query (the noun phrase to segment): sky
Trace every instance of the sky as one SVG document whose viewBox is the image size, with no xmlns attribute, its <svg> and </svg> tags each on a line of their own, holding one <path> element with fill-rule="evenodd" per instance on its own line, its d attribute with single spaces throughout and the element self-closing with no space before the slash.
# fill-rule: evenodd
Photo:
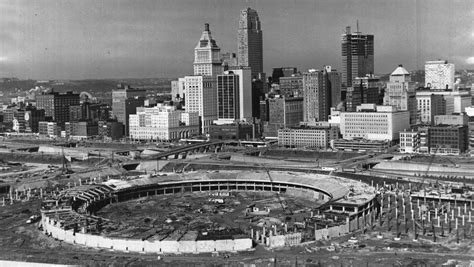
<svg viewBox="0 0 474 267">
<path fill-rule="evenodd" d="M 273 67 L 291 66 L 303 71 L 328 65 L 341 69 L 342 60 L 340 40 L 346 26 L 351 26 L 354 30 L 358 19 L 361 32 L 375 35 L 375 73 L 389 73 L 400 64 L 409 70 L 423 69 L 425 60 L 445 59 L 456 64 L 456 69 L 474 69 L 474 1 L 468 0 L 142 0 L 0 0 L 0 77 L 12 77 L 38 79 L 87 79 L 120 78 L 177 77 L 193 74 L 194 49 L 204 28 L 204 23 L 209 23 L 211 32 L 222 52 L 237 52 L 237 32 L 240 10 L 249 7 L 256 9 L 260 17 L 263 33 L 264 71 L 270 74 Z"/>
</svg>

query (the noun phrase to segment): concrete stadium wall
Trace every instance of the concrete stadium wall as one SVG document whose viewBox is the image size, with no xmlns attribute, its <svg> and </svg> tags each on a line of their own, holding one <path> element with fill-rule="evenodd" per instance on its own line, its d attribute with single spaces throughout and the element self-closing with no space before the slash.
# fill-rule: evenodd
<svg viewBox="0 0 474 267">
<path fill-rule="evenodd" d="M 163 253 L 202 253 L 218 251 L 219 252 L 245 251 L 252 248 L 252 240 L 249 238 L 218 240 L 178 241 L 173 240 L 153 241 L 154 242 L 132 239 L 128 239 L 112 238 L 89 234 L 84 234 L 77 232 L 73 234 L 73 230 L 65 230 L 61 228 L 57 222 L 44 215 L 41 220 L 44 233 L 49 234 L 54 238 L 61 240 L 67 243 L 83 245 L 89 247 L 111 249 L 115 251 L 128 252 Z"/>
<path fill-rule="evenodd" d="M 344 224 L 336 226 L 315 230 L 315 240 L 324 240 L 345 235 L 351 232 L 356 231 L 362 229 L 367 225 L 371 225 L 375 222 L 372 216 L 371 217 L 372 213 L 368 213 L 365 217 L 365 225 L 364 222 L 364 215 L 355 218 L 352 220 L 348 221 Z"/>
</svg>

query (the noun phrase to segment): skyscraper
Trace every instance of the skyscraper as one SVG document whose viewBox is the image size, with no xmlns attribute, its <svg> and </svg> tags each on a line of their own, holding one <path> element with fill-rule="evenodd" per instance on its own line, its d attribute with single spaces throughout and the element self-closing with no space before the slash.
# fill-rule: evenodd
<svg viewBox="0 0 474 267">
<path fill-rule="evenodd" d="M 241 11 L 239 23 L 238 36 L 238 65 L 244 67 L 250 67 L 252 78 L 258 77 L 258 73 L 263 73 L 263 52 L 262 33 L 260 21 L 256 10 L 248 8 Z"/>
<path fill-rule="evenodd" d="M 217 119 L 217 95 L 216 78 L 208 76 L 185 76 L 184 90 L 186 91 L 185 104 L 187 112 L 198 112 L 200 119 L 200 131 L 204 134 L 208 134 L 213 121 Z"/>
<path fill-rule="evenodd" d="M 50 117 L 56 122 L 59 127 L 64 128 L 64 123 L 69 121 L 69 107 L 75 105 L 79 105 L 80 99 L 79 94 L 71 92 L 67 92 L 63 94 L 56 92 L 49 92 L 51 93 L 46 93 L 36 96 L 36 108 L 45 110 L 45 116 Z"/>
<path fill-rule="evenodd" d="M 304 120 L 306 122 L 327 121 L 329 116 L 332 99 L 331 94 L 332 94 L 330 77 L 331 71 L 331 66 L 326 66 L 323 71 L 311 69 L 307 72 L 303 73 L 303 78 Z"/>
<path fill-rule="evenodd" d="M 146 97 L 146 90 L 142 89 L 131 89 L 128 85 L 124 85 L 120 84 L 116 90 L 112 90 L 112 110 L 113 114 L 118 121 L 124 125 L 124 129 L 123 133 L 128 137 L 129 129 L 129 114 L 136 114 L 136 108 L 144 105 L 144 101 Z"/>
<path fill-rule="evenodd" d="M 218 116 L 218 120 L 232 122 L 235 120 L 243 120 L 250 121 L 252 117 L 252 86 L 249 67 L 237 70 L 227 71 L 223 74 L 217 76 Z"/>
<path fill-rule="evenodd" d="M 401 65 L 400 65 L 391 73 L 389 82 L 386 83 L 386 88 L 384 96 L 384 105 L 389 105 L 396 106 L 398 110 L 406 110 L 410 111 L 410 123 L 412 124 L 416 123 L 417 111 L 416 95 L 415 94 L 416 82 L 411 82 L 410 73 Z"/>
<path fill-rule="evenodd" d="M 216 41 L 212 38 L 211 33 L 209 29 L 209 24 L 206 23 L 204 30 L 198 43 L 195 48 L 194 67 L 194 75 L 212 76 L 214 77 L 217 75 L 222 73 L 222 64 L 220 52 L 220 48 L 217 46 Z"/>
<path fill-rule="evenodd" d="M 346 28 L 346 33 L 342 35 L 342 89 L 344 92 L 346 88 L 352 86 L 353 82 L 356 77 L 364 77 L 368 74 L 374 74 L 374 35 L 367 34 L 363 34 L 357 30 L 354 34 L 351 33 L 351 29 L 348 25 Z"/>
<path fill-rule="evenodd" d="M 454 64 L 448 62 L 443 60 L 437 61 L 427 61 L 425 64 L 425 87 L 429 87 L 432 89 L 449 89 L 454 90 L 454 84 L 455 68 Z"/>
</svg>

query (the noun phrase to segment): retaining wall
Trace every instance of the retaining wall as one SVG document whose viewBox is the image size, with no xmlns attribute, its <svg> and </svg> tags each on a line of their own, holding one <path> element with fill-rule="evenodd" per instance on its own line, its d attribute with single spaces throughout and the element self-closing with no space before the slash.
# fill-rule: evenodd
<svg viewBox="0 0 474 267">
<path fill-rule="evenodd" d="M 80 244 L 88 247 L 110 249 L 115 251 L 130 252 L 165 253 L 201 253 L 218 251 L 221 252 L 244 251 L 248 250 L 252 248 L 252 239 L 246 238 L 219 240 L 177 241 L 173 240 L 153 241 L 152 242 L 133 239 L 129 239 L 111 238 L 97 235 L 85 234 L 79 232 L 73 233 L 73 230 L 65 230 L 60 227 L 58 223 L 46 216 L 42 216 L 42 223 L 43 231 L 55 238 L 71 244 Z"/>
</svg>

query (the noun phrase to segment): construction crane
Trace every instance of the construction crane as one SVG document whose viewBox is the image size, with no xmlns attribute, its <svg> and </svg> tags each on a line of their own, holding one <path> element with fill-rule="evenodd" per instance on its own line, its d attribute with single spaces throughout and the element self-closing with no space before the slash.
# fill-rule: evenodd
<svg viewBox="0 0 474 267">
<path fill-rule="evenodd" d="M 293 211 L 292 213 L 291 209 L 287 209 L 284 204 L 280 196 L 279 192 L 278 191 L 277 196 L 278 200 L 281 206 L 283 211 L 290 215 L 293 215 Z M 269 170 L 266 166 L 262 164 L 261 166 L 264 168 L 267 174 L 271 184 L 273 190 L 273 185 L 274 183 Z"/>
<path fill-rule="evenodd" d="M 437 152 L 440 147 L 439 145 L 438 145 L 432 155 L 427 168 L 423 176 L 422 183 L 423 185 L 425 181 L 425 180 L 427 177 L 430 169 L 434 161 L 435 157 L 435 156 Z"/>
</svg>

